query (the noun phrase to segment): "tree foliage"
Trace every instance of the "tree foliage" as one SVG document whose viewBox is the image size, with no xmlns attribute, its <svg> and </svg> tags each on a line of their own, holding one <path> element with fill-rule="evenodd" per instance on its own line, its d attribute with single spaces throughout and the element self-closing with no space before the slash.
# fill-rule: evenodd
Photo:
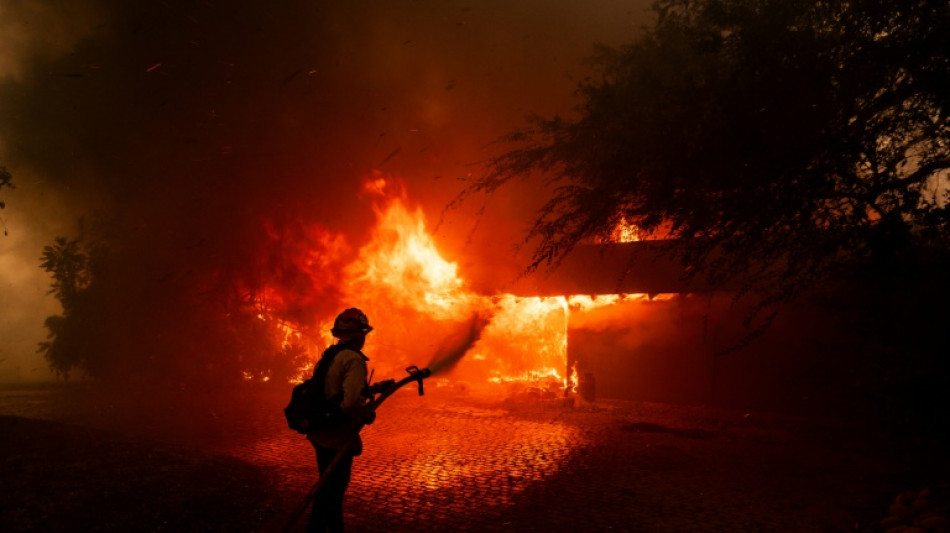
<svg viewBox="0 0 950 533">
<path fill-rule="evenodd" d="M 597 55 L 600 75 L 581 84 L 577 119 L 532 117 L 527 127 L 509 137 L 516 147 L 493 161 L 487 174 L 462 194 L 491 193 L 511 180 L 541 174 L 556 186 L 554 195 L 542 209 L 528 237 L 539 241 L 531 268 L 556 263 L 580 241 L 608 237 L 620 219 L 636 225 L 642 234 L 666 237 L 689 271 L 717 283 L 741 278 L 747 290 L 762 291 L 763 303 L 788 300 L 831 272 L 856 261 L 885 264 L 913 243 L 946 241 L 948 218 L 947 170 L 950 165 L 950 130 L 947 123 L 950 73 L 950 5 L 946 1 L 825 0 L 662 0 L 655 3 L 656 23 L 638 40 L 619 49 L 601 48 Z"/>
<path fill-rule="evenodd" d="M 12 176 L 8 170 L 4 166 L 0 166 L 0 191 L 1 193 L 4 187 L 14 188 L 12 181 Z M 0 196 L 0 209 L 4 209 L 6 206 L 5 202 Z M 4 224 L 4 235 L 7 235 L 7 231 Z M 0 220 L 0 224 L 2 224 L 2 220 Z"/>
<path fill-rule="evenodd" d="M 57 375 L 68 380 L 71 371 L 77 367 L 82 367 L 87 360 L 88 350 L 84 349 L 82 340 L 83 318 L 80 313 L 75 312 L 77 307 L 81 307 L 85 289 L 89 286 L 91 278 L 89 257 L 80 239 L 68 239 L 64 237 L 57 237 L 52 245 L 45 246 L 41 258 L 41 268 L 52 275 L 51 292 L 62 305 L 63 314 L 47 317 L 44 324 L 48 331 L 47 340 L 40 343 L 39 352 L 43 354 L 51 368 Z"/>
<path fill-rule="evenodd" d="M 90 283 L 89 258 L 85 252 L 80 239 L 68 239 L 64 237 L 57 237 L 52 245 L 45 246 L 41 258 L 41 268 L 52 274 L 53 278 L 50 291 L 62 305 L 65 313 L 69 313 L 74 307 L 81 291 Z"/>
</svg>

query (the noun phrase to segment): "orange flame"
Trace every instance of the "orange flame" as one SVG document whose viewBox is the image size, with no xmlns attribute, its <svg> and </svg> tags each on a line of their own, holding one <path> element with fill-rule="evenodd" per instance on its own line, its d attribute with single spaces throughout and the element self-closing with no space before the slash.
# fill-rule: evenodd
<svg viewBox="0 0 950 533">
<path fill-rule="evenodd" d="M 577 371 L 578 364 L 576 360 L 571 368 L 571 373 L 569 378 L 568 385 L 570 392 L 576 393 L 579 382 L 578 369 Z"/>
<path fill-rule="evenodd" d="M 639 227 L 631 223 L 622 215 L 612 231 L 609 241 L 614 242 L 633 242 L 641 240 Z"/>
<path fill-rule="evenodd" d="M 464 291 L 464 283 L 457 275 L 457 264 L 442 259 L 425 227 L 425 218 L 420 208 L 411 212 L 404 205 L 401 199 L 396 198 L 384 209 L 376 208 L 378 223 L 370 242 L 360 250 L 359 259 L 349 269 L 349 286 L 356 288 L 354 295 L 383 292 L 399 298 L 407 305 L 421 311 L 435 314 L 442 319 L 462 319 L 472 303 L 472 295 Z"/>
</svg>

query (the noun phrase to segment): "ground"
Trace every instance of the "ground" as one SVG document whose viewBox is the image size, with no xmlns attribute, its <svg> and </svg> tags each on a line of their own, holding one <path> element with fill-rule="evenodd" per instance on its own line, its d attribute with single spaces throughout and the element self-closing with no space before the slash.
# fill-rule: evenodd
<svg viewBox="0 0 950 533">
<path fill-rule="evenodd" d="M 805 419 L 783 415 L 637 402 L 521 398 L 505 401 L 481 399 L 460 391 L 430 387 L 422 398 L 409 386 L 381 405 L 377 422 L 364 430 L 365 453 L 357 459 L 345 509 L 350 532 L 448 531 L 810 532 L 879 531 L 895 493 L 923 488 L 906 472 L 906 464 L 868 427 L 850 421 Z M 312 448 L 305 439 L 286 428 L 281 412 L 290 390 L 250 388 L 219 393 L 166 392 L 155 402 L 149 393 L 105 394 L 87 386 L 0 389 L 0 528 L 4 531 L 281 531 L 316 477 Z M 306 514 L 289 530 L 301 531 Z"/>
</svg>

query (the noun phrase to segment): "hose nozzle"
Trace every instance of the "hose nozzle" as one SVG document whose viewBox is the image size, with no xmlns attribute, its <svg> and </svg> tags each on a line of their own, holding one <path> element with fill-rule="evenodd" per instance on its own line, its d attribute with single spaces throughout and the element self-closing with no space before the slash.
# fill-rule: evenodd
<svg viewBox="0 0 950 533">
<path fill-rule="evenodd" d="M 427 368 L 421 369 L 414 365 L 406 368 L 406 370 L 412 379 L 418 382 L 418 393 L 420 396 L 424 395 L 423 379 L 431 376 L 431 370 Z"/>
</svg>

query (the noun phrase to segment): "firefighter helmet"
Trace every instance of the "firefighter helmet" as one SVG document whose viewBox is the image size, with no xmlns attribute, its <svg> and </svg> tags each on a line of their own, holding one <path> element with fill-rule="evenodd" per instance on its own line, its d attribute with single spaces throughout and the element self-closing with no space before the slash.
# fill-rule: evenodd
<svg viewBox="0 0 950 533">
<path fill-rule="evenodd" d="M 369 324 L 367 316 L 358 308 L 349 308 L 340 313 L 336 318 L 331 332 L 334 337 L 341 339 L 347 339 L 362 336 L 364 336 L 374 329 Z"/>
</svg>

